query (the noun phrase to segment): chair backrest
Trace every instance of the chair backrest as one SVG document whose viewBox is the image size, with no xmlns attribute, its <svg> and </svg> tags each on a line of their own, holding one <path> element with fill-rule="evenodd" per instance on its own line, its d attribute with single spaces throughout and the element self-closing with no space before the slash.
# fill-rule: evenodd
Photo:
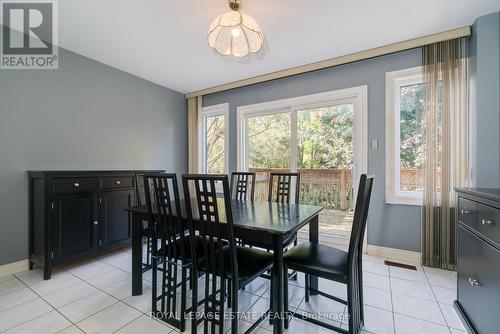
<svg viewBox="0 0 500 334">
<path fill-rule="evenodd" d="M 348 265 L 351 269 L 357 266 L 362 253 L 364 235 L 366 228 L 367 218 L 369 207 L 373 183 L 374 178 L 362 173 L 359 183 L 357 196 L 353 222 L 349 245 Z"/>
<path fill-rule="evenodd" d="M 168 257 L 175 258 L 184 258 L 186 254 L 185 246 L 188 241 L 185 231 L 186 227 L 182 218 L 178 185 L 176 174 L 164 173 L 148 173 L 143 175 L 145 199 L 149 214 L 149 223 L 153 222 L 152 235 L 152 254 L 155 255 L 158 249 L 158 244 L 160 241 L 160 247 L 164 250 L 164 254 Z M 182 242 L 175 242 L 180 238 Z"/>
<path fill-rule="evenodd" d="M 206 269 L 215 276 L 222 272 L 231 272 L 234 277 L 238 278 L 236 251 L 236 245 L 233 230 L 233 219 L 232 214 L 228 175 L 192 175 L 183 175 L 183 187 L 189 228 L 191 229 L 191 243 L 193 250 L 193 266 L 196 266 L 196 258 L 201 257 L 196 254 L 197 249 L 194 247 L 196 234 L 200 236 L 203 246 Z M 215 251 L 222 249 L 227 242 L 229 246 L 231 268 L 224 268 L 224 254 L 220 251 Z"/>
<path fill-rule="evenodd" d="M 291 196 L 294 195 L 294 203 L 297 204 L 299 203 L 300 188 L 300 173 L 277 173 L 271 172 L 270 174 L 269 187 L 268 202 L 290 203 Z M 273 194 L 273 188 L 276 181 L 276 190 Z"/>
<path fill-rule="evenodd" d="M 135 177 L 135 183 L 136 201 L 136 205 L 141 206 L 146 204 L 145 194 L 144 183 L 144 174 L 136 174 Z"/>
<path fill-rule="evenodd" d="M 238 201 L 254 201 L 255 186 L 256 178 L 256 173 L 250 172 L 233 172 L 231 175 L 230 189 L 231 199 L 234 199 Z"/>
</svg>

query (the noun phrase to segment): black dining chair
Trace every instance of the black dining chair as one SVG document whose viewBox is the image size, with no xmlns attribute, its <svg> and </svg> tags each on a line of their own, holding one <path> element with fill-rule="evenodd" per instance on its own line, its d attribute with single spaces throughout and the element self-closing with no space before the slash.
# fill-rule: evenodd
<svg viewBox="0 0 500 334">
<path fill-rule="evenodd" d="M 364 321 L 363 306 L 362 271 L 362 249 L 373 182 L 373 177 L 363 174 L 360 178 L 349 247 L 347 252 L 329 246 L 313 243 L 302 243 L 287 252 L 284 256 L 284 270 L 292 269 L 305 273 L 305 301 L 309 302 L 311 292 L 338 302 L 347 305 L 349 317 L 349 326 L 348 330 L 318 320 L 305 314 L 295 312 L 293 316 L 340 333 L 358 334 Z M 347 288 L 347 301 L 311 287 L 310 283 L 311 275 L 345 284 Z M 288 328 L 289 317 L 288 308 L 288 282 L 287 275 L 284 275 L 285 281 L 285 328 Z"/>
<path fill-rule="evenodd" d="M 151 226 L 152 298 L 152 315 L 174 326 L 183 332 L 185 328 L 187 310 L 186 305 L 186 288 L 187 282 L 190 278 L 187 273 L 192 264 L 192 253 L 191 240 L 188 229 L 182 216 L 177 178 L 175 174 L 163 173 L 151 173 L 143 175 L 145 199 L 149 214 L 149 222 Z M 161 280 L 158 285 L 158 270 L 161 274 Z M 201 245 L 198 237 L 194 245 Z M 180 306 L 177 300 L 180 296 Z"/>
<path fill-rule="evenodd" d="M 256 180 L 256 173 L 252 172 L 232 172 L 231 175 L 230 189 L 231 199 L 242 201 L 254 201 L 255 188 Z"/>
<path fill-rule="evenodd" d="M 193 254 L 193 272 L 194 278 L 199 271 L 205 272 L 204 308 L 200 311 L 201 317 L 197 318 L 198 310 L 198 287 L 197 282 L 193 285 L 192 294 L 193 298 L 192 307 L 192 333 L 198 333 L 198 325 L 203 323 L 204 333 L 224 333 L 225 305 L 226 294 L 231 295 L 231 333 L 236 334 L 238 327 L 238 291 L 272 267 L 273 259 L 272 254 L 259 250 L 237 246 L 235 241 L 228 175 L 183 175 L 183 185 L 188 221 L 192 243 L 196 234 L 203 239 L 201 250 L 203 254 L 201 260 L 197 261 L 195 259 L 200 249 L 196 248 Z M 264 318 L 263 316 L 245 333 L 248 333 L 257 327 Z M 228 280 L 232 281 L 231 288 L 228 292 L 226 284 Z"/>
<path fill-rule="evenodd" d="M 147 221 L 143 221 L 143 238 L 146 242 L 146 255 L 145 262 L 143 262 L 143 272 L 151 269 L 151 259 L 152 241 L 151 236 L 152 238 L 152 225 Z M 135 174 L 135 185 L 136 205 L 139 206 L 146 205 L 146 199 L 143 174 Z"/>
</svg>

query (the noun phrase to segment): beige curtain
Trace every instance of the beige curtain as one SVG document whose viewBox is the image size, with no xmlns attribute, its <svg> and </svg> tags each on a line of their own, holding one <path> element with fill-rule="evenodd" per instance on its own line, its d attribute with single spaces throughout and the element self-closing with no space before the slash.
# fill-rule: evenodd
<svg viewBox="0 0 500 334">
<path fill-rule="evenodd" d="M 202 96 L 189 98 L 187 102 L 188 108 L 188 173 L 198 173 L 198 116 L 202 106 L 202 97 Z"/>
<path fill-rule="evenodd" d="M 467 186 L 469 178 L 468 132 L 469 124 L 468 104 L 467 47 L 466 41 L 462 39 L 457 39 L 430 45 L 423 47 L 423 69 L 426 85 L 426 106 L 423 130 L 425 155 L 424 172 L 424 191 L 422 211 L 422 261 L 424 265 L 452 270 L 456 268 L 456 240 L 457 226 L 455 216 L 455 199 L 454 186 Z"/>
</svg>

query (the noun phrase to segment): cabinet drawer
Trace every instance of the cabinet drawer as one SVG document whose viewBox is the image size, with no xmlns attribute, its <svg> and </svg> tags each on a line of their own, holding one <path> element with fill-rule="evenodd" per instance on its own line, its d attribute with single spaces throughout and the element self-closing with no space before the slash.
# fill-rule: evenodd
<svg viewBox="0 0 500 334">
<path fill-rule="evenodd" d="M 132 176 L 103 176 L 101 179 L 101 184 L 103 189 L 114 189 L 133 188 L 134 186 L 134 177 Z"/>
<path fill-rule="evenodd" d="M 477 229 L 477 203 L 461 197 L 459 197 L 458 208 L 458 219 L 463 223 L 473 228 L 473 229 Z"/>
<path fill-rule="evenodd" d="M 483 241 L 461 226 L 458 233 L 459 237 L 458 289 L 458 299 L 463 309 L 479 333 L 486 334 L 491 334 L 498 333 L 498 328 L 500 328 L 500 317 L 498 317 L 498 311 L 500 308 L 500 283 L 498 279 L 500 276 L 500 252 L 496 249 Z"/>
<path fill-rule="evenodd" d="M 478 204 L 478 231 L 495 242 L 500 244 L 500 210 L 486 205 Z"/>
<path fill-rule="evenodd" d="M 88 177 L 66 177 L 62 178 L 55 178 L 53 181 L 53 192 L 55 193 L 74 192 L 78 192 L 93 191 L 97 190 L 97 182 L 96 178 Z"/>
</svg>

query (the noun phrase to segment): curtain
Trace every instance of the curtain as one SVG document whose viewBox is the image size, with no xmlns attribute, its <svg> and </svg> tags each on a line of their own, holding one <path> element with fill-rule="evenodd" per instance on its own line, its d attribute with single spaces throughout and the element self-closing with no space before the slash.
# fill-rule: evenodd
<svg viewBox="0 0 500 334">
<path fill-rule="evenodd" d="M 454 186 L 467 186 L 469 178 L 468 132 L 469 124 L 468 104 L 467 49 L 467 43 L 465 39 L 456 39 L 424 46 L 422 55 L 423 70 L 426 86 L 426 106 L 423 124 L 424 156 L 423 202 L 422 211 L 422 263 L 427 266 L 451 270 L 455 270 L 456 266 L 457 223 L 455 217 L 456 211 Z"/>
<path fill-rule="evenodd" d="M 202 96 L 194 97 L 188 99 L 187 103 L 188 109 L 188 173 L 198 173 L 198 117 L 200 110 L 202 106 Z"/>
</svg>

